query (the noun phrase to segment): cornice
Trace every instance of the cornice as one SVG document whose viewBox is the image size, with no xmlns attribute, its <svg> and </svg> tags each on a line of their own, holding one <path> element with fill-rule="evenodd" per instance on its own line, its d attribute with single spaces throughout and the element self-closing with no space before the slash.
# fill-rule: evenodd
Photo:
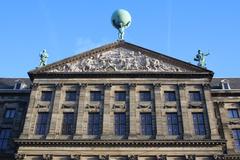
<svg viewBox="0 0 240 160">
<path fill-rule="evenodd" d="M 15 142 L 19 145 L 27 145 L 25 146 L 32 145 L 44 145 L 53 146 L 51 145 L 57 146 L 61 146 L 61 145 L 65 146 L 69 145 L 70 146 L 76 146 L 74 145 L 81 146 L 127 146 L 142 147 L 149 146 L 153 147 L 166 146 L 197 146 L 211 146 L 222 145 L 226 144 L 226 140 L 160 140 L 111 140 L 55 140 L 49 139 L 45 140 L 33 139 L 16 139 Z"/>
</svg>

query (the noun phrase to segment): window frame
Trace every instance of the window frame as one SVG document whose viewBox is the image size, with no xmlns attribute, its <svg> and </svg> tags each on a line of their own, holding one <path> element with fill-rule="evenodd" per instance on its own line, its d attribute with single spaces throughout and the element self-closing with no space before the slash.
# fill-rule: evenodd
<svg viewBox="0 0 240 160">
<path fill-rule="evenodd" d="M 13 133 L 11 128 L 2 128 L 0 131 L 0 150 L 8 150 L 10 148 L 10 144 L 9 144 Z M 7 135 L 6 132 L 3 136 L 2 133 L 4 131 L 8 131 Z"/>
<path fill-rule="evenodd" d="M 70 102 L 68 101 L 72 102 L 77 100 L 77 91 L 76 91 L 68 90 L 70 91 L 66 91 L 65 94 L 65 101 Z M 75 95 L 72 95 L 73 94 Z"/>
<path fill-rule="evenodd" d="M 120 136 L 125 136 L 127 133 L 127 120 L 126 113 L 124 112 L 115 112 L 114 115 L 114 127 L 115 135 Z"/>
<path fill-rule="evenodd" d="M 52 101 L 53 93 L 53 91 L 45 90 L 47 91 L 42 91 L 41 94 L 41 101 L 48 102 Z M 49 95 L 48 96 L 44 94 L 49 94 L 51 93 L 50 97 Z"/>
<path fill-rule="evenodd" d="M 88 135 L 96 135 L 94 136 L 100 135 L 100 113 L 98 112 L 89 112 L 88 115 Z"/>
<path fill-rule="evenodd" d="M 45 135 L 49 132 L 48 131 L 49 117 L 49 115 L 50 117 L 49 112 L 38 112 L 37 121 L 36 120 L 35 130 L 35 134 L 38 135 Z M 42 116 L 44 117 L 41 117 Z"/>
<path fill-rule="evenodd" d="M 164 99 L 165 99 L 165 102 L 174 102 L 177 101 L 177 97 L 176 97 L 176 91 L 164 91 Z M 170 96 L 170 94 L 172 94 L 173 93 L 173 95 Z M 174 96 L 173 95 L 174 95 Z M 173 96 L 173 97 L 172 96 Z M 174 98 L 173 98 L 174 97 Z"/>
<path fill-rule="evenodd" d="M 140 113 L 140 121 L 141 135 L 148 136 L 152 136 L 153 134 L 153 121 L 152 123 L 153 119 L 152 114 L 151 112 L 144 112 Z"/>
<path fill-rule="evenodd" d="M 152 100 L 152 98 L 151 91 L 139 91 L 139 100 L 143 102 L 147 102 Z M 148 94 L 146 97 L 146 92 Z"/>
<path fill-rule="evenodd" d="M 192 113 L 193 118 L 193 122 L 195 134 L 196 135 L 202 136 L 207 135 L 206 126 L 205 122 L 204 113 L 200 112 L 196 112 Z M 197 117 L 194 117 L 195 116 Z M 203 120 L 200 120 L 201 119 Z"/>
<path fill-rule="evenodd" d="M 62 135 L 70 135 L 74 134 L 75 126 L 74 112 L 63 112 L 62 127 L 61 132 L 62 130 Z"/>
<path fill-rule="evenodd" d="M 167 114 L 166 112 L 167 118 L 168 134 L 169 135 L 179 136 L 180 134 L 180 127 L 179 123 L 178 116 L 177 112 L 168 112 Z M 173 121 L 175 117 L 176 121 L 176 122 Z"/>
<path fill-rule="evenodd" d="M 90 91 L 90 101 L 96 102 L 97 101 L 101 101 L 102 99 L 102 92 L 100 91 Z M 100 95 L 95 94 L 97 93 Z"/>
<path fill-rule="evenodd" d="M 191 102 L 201 102 L 202 100 L 202 96 L 200 91 L 189 91 L 189 98 Z"/>
</svg>

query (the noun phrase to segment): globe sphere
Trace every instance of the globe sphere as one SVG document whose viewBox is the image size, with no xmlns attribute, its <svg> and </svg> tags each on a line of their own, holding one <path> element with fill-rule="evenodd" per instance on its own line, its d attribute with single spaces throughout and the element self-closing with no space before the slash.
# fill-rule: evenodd
<svg viewBox="0 0 240 160">
<path fill-rule="evenodd" d="M 112 15 L 111 20 L 113 26 L 118 29 L 122 27 L 126 28 L 130 26 L 131 22 L 131 17 L 130 13 L 126 10 L 122 9 L 120 9 L 116 10 Z"/>
</svg>

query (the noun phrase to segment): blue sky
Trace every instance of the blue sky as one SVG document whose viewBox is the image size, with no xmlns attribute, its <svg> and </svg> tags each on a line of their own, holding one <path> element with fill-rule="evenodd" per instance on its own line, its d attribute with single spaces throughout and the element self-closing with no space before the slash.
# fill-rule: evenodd
<svg viewBox="0 0 240 160">
<path fill-rule="evenodd" d="M 191 63 L 196 64 L 193 59 L 199 49 L 210 54 L 207 59 L 207 68 L 215 72 L 215 77 L 240 77 L 240 55 L 239 51 L 240 43 L 240 0 L 234 0 L 160 0 L 136 1 L 123 0 L 119 1 L 113 0 L 70 0 L 66 1 L 52 0 L 9 0 L 0 2 L 0 53 L 1 57 L 0 70 L 0 77 L 28 77 L 27 72 L 39 65 L 39 54 L 42 49 L 47 49 L 49 56 L 48 64 L 95 47 L 116 41 L 117 37 L 117 32 L 112 26 L 110 20 L 112 14 L 116 9 L 121 8 L 127 9 L 132 14 L 132 25 L 127 29 L 125 39 L 127 41 L 141 46 Z"/>
</svg>

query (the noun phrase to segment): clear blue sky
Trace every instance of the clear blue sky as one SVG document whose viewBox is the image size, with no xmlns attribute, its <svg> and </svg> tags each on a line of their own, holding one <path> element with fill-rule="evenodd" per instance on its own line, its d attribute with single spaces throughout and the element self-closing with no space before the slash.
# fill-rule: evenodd
<svg viewBox="0 0 240 160">
<path fill-rule="evenodd" d="M 127 9 L 132 15 L 132 23 L 131 27 L 127 29 L 125 39 L 127 41 L 165 54 L 188 62 L 194 63 L 193 59 L 198 49 L 211 54 L 207 59 L 207 65 L 209 69 L 215 72 L 215 77 L 240 77 L 240 55 L 239 51 L 240 43 L 240 0 L 160 0 L 136 1 L 123 0 L 119 1 L 113 0 L 70 0 L 66 1 L 56 0 L 8 0 L 0 2 L 0 53 L 1 57 L 0 70 L 0 77 L 28 77 L 27 72 L 36 67 L 39 63 L 39 54 L 42 49 L 46 48 L 50 56 L 49 63 L 71 56 L 85 50 L 108 43 L 115 41 L 117 37 L 117 32 L 112 26 L 110 22 L 111 15 L 113 11 L 119 8 Z"/>
</svg>

